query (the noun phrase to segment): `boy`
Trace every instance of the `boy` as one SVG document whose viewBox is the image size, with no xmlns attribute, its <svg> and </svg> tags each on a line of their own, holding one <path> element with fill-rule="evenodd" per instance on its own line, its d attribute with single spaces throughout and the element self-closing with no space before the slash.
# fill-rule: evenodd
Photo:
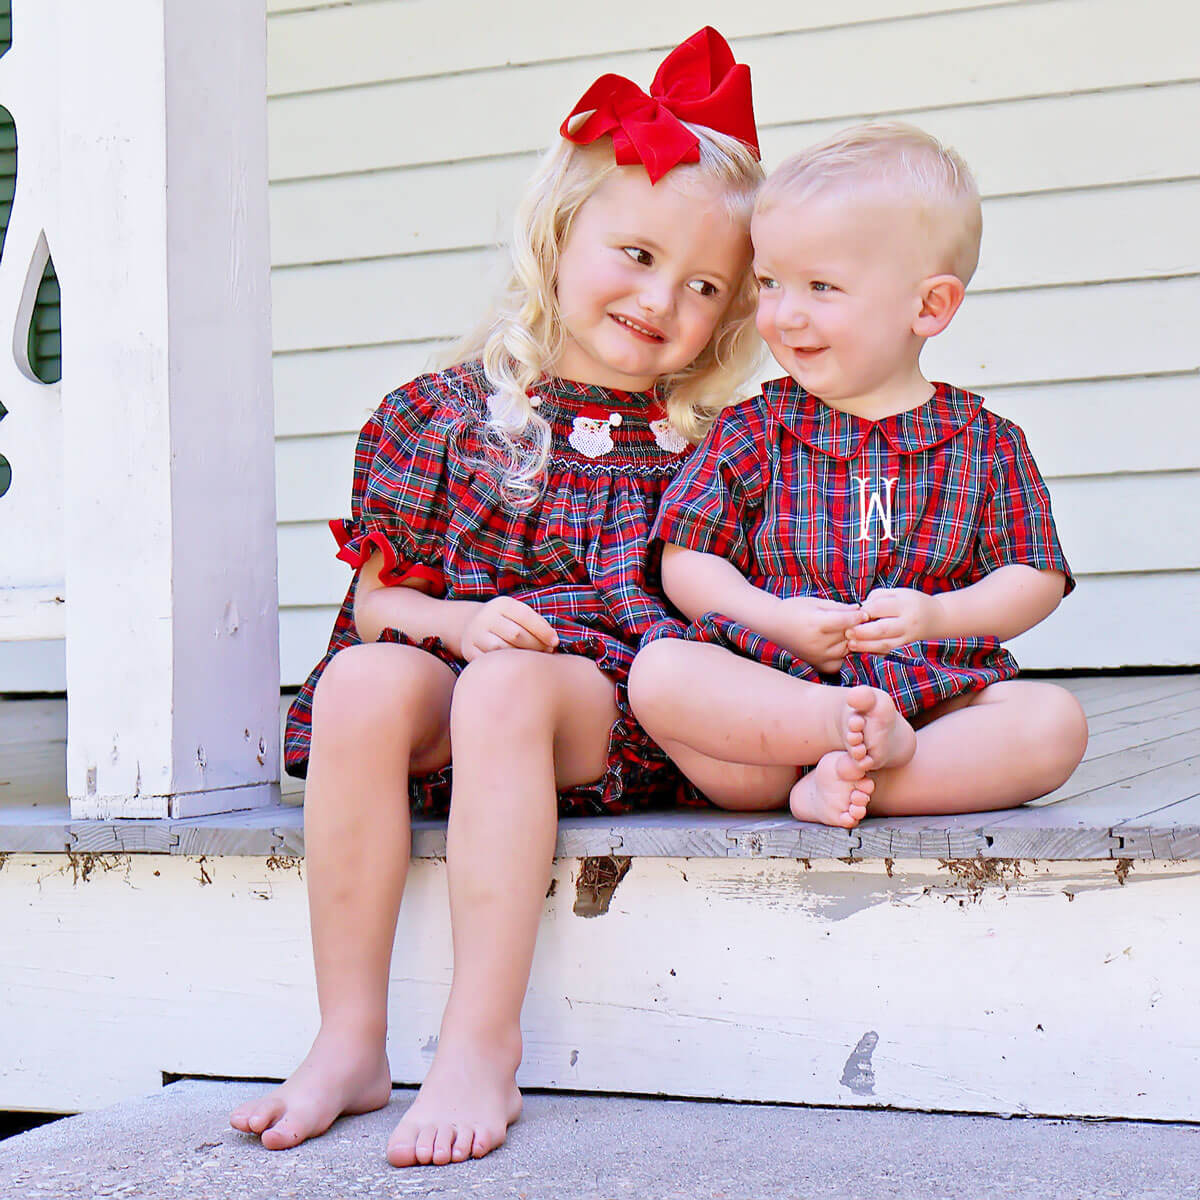
<svg viewBox="0 0 1200 1200">
<path fill-rule="evenodd" d="M 634 713 L 700 791 L 719 807 L 749 811 L 789 805 L 796 818 L 851 828 L 866 816 L 972 811 L 1013 806 L 1051 791 L 1069 777 L 1087 746 L 1086 720 L 1071 693 L 1049 684 L 1015 680 L 1016 662 L 999 644 L 1043 620 L 1074 585 L 1055 531 L 1047 492 L 1018 427 L 986 411 L 979 396 L 923 378 L 919 361 L 924 342 L 949 326 L 978 261 L 981 221 L 978 191 L 964 163 L 933 138 L 909 126 L 880 122 L 847 131 L 786 162 L 766 181 L 751 226 L 760 291 L 757 328 L 789 377 L 766 384 L 760 396 L 725 412 L 665 495 L 654 532 L 665 592 L 691 623 L 663 622 L 647 633 L 629 684 Z"/>
</svg>

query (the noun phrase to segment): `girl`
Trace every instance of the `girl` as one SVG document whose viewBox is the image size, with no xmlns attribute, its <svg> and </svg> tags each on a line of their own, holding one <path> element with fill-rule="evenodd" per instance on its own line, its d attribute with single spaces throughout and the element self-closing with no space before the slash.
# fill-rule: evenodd
<svg viewBox="0 0 1200 1200">
<path fill-rule="evenodd" d="M 286 751 L 288 770 L 307 777 L 305 838 L 321 1028 L 308 1057 L 279 1089 L 233 1113 L 232 1125 L 281 1150 L 322 1132 L 340 1115 L 382 1108 L 392 1092 L 385 1042 L 390 955 L 411 847 L 406 792 L 420 814 L 449 812 L 448 862 L 455 970 L 434 1063 L 421 1091 L 389 1141 L 388 1158 L 396 1166 L 480 1158 L 503 1141 L 522 1104 L 514 1079 L 521 1057 L 520 1015 L 555 844 L 557 814 L 618 813 L 671 798 L 677 779 L 630 715 L 624 682 L 641 632 L 666 612 L 644 586 L 642 570 L 650 520 L 684 450 L 703 433 L 756 358 L 748 225 L 760 178 L 748 73 L 716 31 L 705 29 L 671 52 L 647 94 L 620 76 L 603 76 L 580 100 L 535 176 L 517 218 L 511 280 L 495 315 L 441 373 L 424 376 L 387 397 L 362 432 L 356 455 L 353 518 L 334 525 L 340 557 L 358 568 L 326 655 L 290 709 Z"/>
</svg>

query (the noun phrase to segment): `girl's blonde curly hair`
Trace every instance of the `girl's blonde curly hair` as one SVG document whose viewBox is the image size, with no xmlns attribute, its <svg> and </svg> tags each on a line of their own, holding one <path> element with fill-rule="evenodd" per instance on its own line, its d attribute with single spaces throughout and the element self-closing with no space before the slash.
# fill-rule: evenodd
<svg viewBox="0 0 1200 1200">
<path fill-rule="evenodd" d="M 539 498 L 550 447 L 550 427 L 531 405 L 529 393 L 558 358 L 565 339 L 555 294 L 559 255 L 576 213 L 616 166 L 609 138 L 584 147 L 562 140 L 546 154 L 532 178 L 516 214 L 512 245 L 512 273 L 490 316 L 449 351 L 444 367 L 479 359 L 494 393 L 482 429 L 483 456 L 478 464 L 494 478 L 504 499 L 519 509 L 532 505 Z M 756 287 L 748 268 L 704 351 L 684 369 L 658 380 L 672 428 L 693 443 L 700 440 L 722 409 L 739 398 L 737 391 L 753 371 L 761 353 L 754 327 Z M 687 125 L 700 141 L 700 162 L 676 166 L 670 174 L 714 182 L 721 189 L 731 218 L 748 226 L 763 172 L 751 149 L 739 140 L 701 126 Z"/>
</svg>

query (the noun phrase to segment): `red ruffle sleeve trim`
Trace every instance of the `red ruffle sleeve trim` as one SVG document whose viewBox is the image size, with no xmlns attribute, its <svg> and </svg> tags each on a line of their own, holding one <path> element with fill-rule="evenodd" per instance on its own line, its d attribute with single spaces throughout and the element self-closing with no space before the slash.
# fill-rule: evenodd
<svg viewBox="0 0 1200 1200">
<path fill-rule="evenodd" d="M 384 555 L 384 567 L 380 574 L 380 582 L 387 586 L 396 586 L 418 580 L 430 583 L 432 594 L 439 597 L 445 594 L 445 581 L 443 571 L 427 564 L 401 562 L 391 541 L 383 531 L 373 531 L 362 534 L 351 534 L 346 520 L 330 520 L 329 525 L 338 546 L 337 558 L 357 569 L 362 567 L 376 549 Z"/>
</svg>

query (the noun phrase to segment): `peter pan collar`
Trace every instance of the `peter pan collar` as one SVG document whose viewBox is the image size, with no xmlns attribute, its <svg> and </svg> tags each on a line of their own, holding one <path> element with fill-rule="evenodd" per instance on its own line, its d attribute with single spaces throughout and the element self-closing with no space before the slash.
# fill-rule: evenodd
<svg viewBox="0 0 1200 1200">
<path fill-rule="evenodd" d="M 952 438 L 975 419 L 983 404 L 982 398 L 944 383 L 934 383 L 935 393 L 929 401 L 915 409 L 892 415 L 876 422 L 833 408 L 808 393 L 789 377 L 764 383 L 762 392 L 766 405 L 777 421 L 808 446 L 832 457 L 848 461 L 857 456 L 871 432 L 877 429 L 895 451 L 902 454 L 917 453 L 930 449 Z"/>
</svg>

